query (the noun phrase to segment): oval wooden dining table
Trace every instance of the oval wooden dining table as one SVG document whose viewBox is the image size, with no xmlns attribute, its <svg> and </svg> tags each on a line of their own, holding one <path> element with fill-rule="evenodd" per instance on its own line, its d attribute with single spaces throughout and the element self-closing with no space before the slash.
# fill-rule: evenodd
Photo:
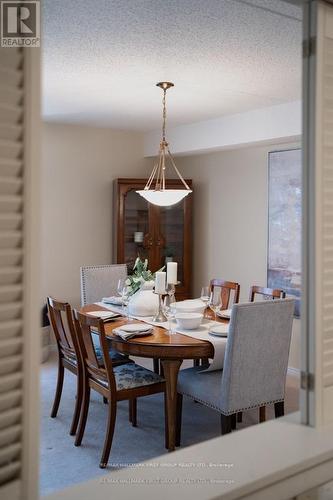
<svg viewBox="0 0 333 500">
<path fill-rule="evenodd" d="M 184 359 L 191 359 L 212 358 L 214 355 L 214 346 L 208 341 L 197 339 L 177 333 L 170 335 L 168 331 L 160 327 L 153 327 L 153 335 L 133 338 L 125 341 L 113 333 L 113 329 L 118 327 L 126 323 L 126 319 L 122 319 L 104 323 L 106 334 L 113 342 L 113 347 L 123 354 L 155 359 L 159 358 L 162 364 L 166 386 L 166 423 L 167 427 L 166 431 L 166 448 L 170 451 L 175 450 L 176 440 L 176 420 L 177 398 L 177 382 L 179 369 Z M 109 310 L 95 304 L 83 306 L 81 312 L 86 313 L 90 311 L 103 310 Z"/>
</svg>

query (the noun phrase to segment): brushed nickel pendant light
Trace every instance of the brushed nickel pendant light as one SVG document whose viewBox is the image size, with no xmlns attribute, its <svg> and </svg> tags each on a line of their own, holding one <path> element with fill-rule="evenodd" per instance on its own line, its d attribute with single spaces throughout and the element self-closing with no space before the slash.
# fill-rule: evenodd
<svg viewBox="0 0 333 500">
<path fill-rule="evenodd" d="M 158 158 L 155 164 L 144 189 L 135 191 L 150 203 L 160 206 L 170 206 L 179 202 L 185 197 L 192 192 L 192 191 L 180 173 L 170 152 L 168 143 L 166 140 L 166 93 L 169 88 L 174 86 L 174 84 L 170 82 L 160 82 L 155 84 L 163 90 L 163 113 L 162 136 L 159 148 Z M 168 159 L 184 187 L 181 189 L 167 189 L 166 184 L 165 173 L 167 161 Z"/>
</svg>

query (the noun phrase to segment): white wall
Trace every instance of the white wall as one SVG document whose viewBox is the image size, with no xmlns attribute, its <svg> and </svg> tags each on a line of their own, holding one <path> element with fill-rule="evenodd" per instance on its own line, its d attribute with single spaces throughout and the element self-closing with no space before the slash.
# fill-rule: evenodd
<svg viewBox="0 0 333 500">
<path fill-rule="evenodd" d="M 200 288 L 209 282 L 212 277 L 218 277 L 237 282 L 241 284 L 241 300 L 247 300 L 250 286 L 254 284 L 266 286 L 267 245 L 268 181 L 267 155 L 269 151 L 299 147 L 298 144 L 280 144 L 276 147 L 270 146 L 262 146 L 177 158 L 177 165 L 185 177 L 193 179 L 194 187 L 193 199 L 194 211 L 194 240 L 193 291 L 196 296 L 200 293 Z M 300 366 L 300 320 L 295 320 L 290 361 L 290 366 L 297 368 Z"/>
<path fill-rule="evenodd" d="M 141 134 L 137 133 L 117 131 L 105 128 L 45 123 L 42 134 L 42 244 L 42 294 L 43 300 L 49 294 L 57 298 L 67 300 L 77 307 L 80 301 L 80 291 L 79 268 L 83 265 L 106 264 L 111 263 L 112 253 L 112 180 L 118 177 L 145 177 L 147 172 L 143 158 L 143 139 Z"/>
</svg>

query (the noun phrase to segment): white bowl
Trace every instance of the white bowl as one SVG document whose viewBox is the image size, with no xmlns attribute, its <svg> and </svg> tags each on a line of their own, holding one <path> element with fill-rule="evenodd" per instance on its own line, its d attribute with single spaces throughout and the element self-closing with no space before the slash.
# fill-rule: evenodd
<svg viewBox="0 0 333 500">
<path fill-rule="evenodd" d="M 200 300 L 187 300 L 182 302 L 176 303 L 177 313 L 199 313 L 203 314 L 206 308 L 206 305 Z"/>
<path fill-rule="evenodd" d="M 188 312 L 184 313 L 176 313 L 175 318 L 179 327 L 188 330 L 197 329 L 200 325 L 202 321 L 203 315 L 204 314 L 197 313 Z"/>
</svg>

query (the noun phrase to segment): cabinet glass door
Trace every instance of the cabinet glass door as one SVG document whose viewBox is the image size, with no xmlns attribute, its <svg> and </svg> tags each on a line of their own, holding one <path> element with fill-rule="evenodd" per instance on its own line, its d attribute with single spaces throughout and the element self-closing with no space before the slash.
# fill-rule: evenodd
<svg viewBox="0 0 333 500">
<path fill-rule="evenodd" d="M 149 229 L 149 217 L 148 202 L 146 201 L 133 190 L 129 190 L 125 198 L 124 209 L 124 260 L 127 265 L 132 268 L 136 259 L 138 256 L 142 259 L 148 258 L 148 251 L 145 244 L 148 237 Z"/>
<path fill-rule="evenodd" d="M 176 205 L 165 207 L 160 207 L 160 222 L 158 230 L 159 234 L 157 240 L 159 242 L 160 250 L 160 267 L 167 264 L 168 261 L 174 261 L 178 263 L 178 280 L 184 285 L 184 206 L 184 202 L 182 201 Z"/>
</svg>

